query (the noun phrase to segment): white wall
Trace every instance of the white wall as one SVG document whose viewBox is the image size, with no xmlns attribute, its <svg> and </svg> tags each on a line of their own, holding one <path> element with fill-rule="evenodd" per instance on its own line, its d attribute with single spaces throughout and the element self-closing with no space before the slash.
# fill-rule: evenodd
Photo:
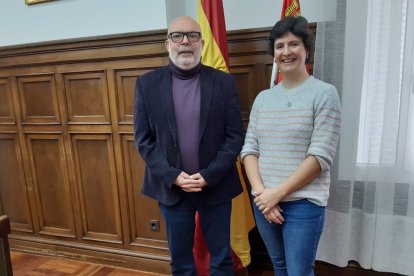
<svg viewBox="0 0 414 276">
<path fill-rule="evenodd" d="M 223 2 L 227 30 L 233 30 L 254 28 L 267 27 L 273 26 L 280 17 L 283 4 L 283 0 L 222 0 Z M 337 0 L 300 0 L 301 10 L 301 14 L 308 19 L 309 22 L 313 22 L 335 20 L 336 16 L 336 4 Z M 197 0 L 187 0 L 187 14 L 196 18 L 197 12 Z"/>
<path fill-rule="evenodd" d="M 149 30 L 165 29 L 172 18 L 181 15 L 187 15 L 197 18 L 197 0 L 153 0 L 149 1 L 131 0 L 60 0 L 27 6 L 24 0 L 2 0 L 0 4 L 0 46 L 64 39 L 144 31 Z M 232 30 L 266 27 L 273 26 L 280 16 L 282 5 L 282 0 L 223 0 L 227 29 Z M 336 8 L 336 0 L 300 0 L 302 13 L 311 22 L 331 20 L 335 20 Z"/>
<path fill-rule="evenodd" d="M 33 5 L 27 6 L 24 0 L 2 0 L 0 4 L 0 46 L 45 41 L 72 38 L 86 37 L 110 34 L 124 33 L 148 30 L 164 29 L 166 27 L 165 0 L 151 0 L 150 4 L 143 5 L 144 1 L 132 0 L 61 0 Z"/>
</svg>

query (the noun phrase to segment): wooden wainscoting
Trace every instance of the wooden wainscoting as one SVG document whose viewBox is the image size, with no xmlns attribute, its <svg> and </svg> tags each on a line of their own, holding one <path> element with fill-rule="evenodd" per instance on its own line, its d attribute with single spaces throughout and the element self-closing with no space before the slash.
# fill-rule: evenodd
<svg viewBox="0 0 414 276">
<path fill-rule="evenodd" d="M 169 258 L 164 225 L 156 202 L 140 194 L 144 163 L 135 149 L 133 135 L 133 102 L 136 79 L 151 70 L 169 64 L 164 44 L 166 30 L 151 32 L 71 40 L 0 48 L 0 213 L 10 216 L 12 227 L 10 238 L 11 247 L 15 250 L 59 256 L 126 267 L 159 273 L 169 273 Z M 267 53 L 267 37 L 270 29 L 255 29 L 230 32 L 228 36 L 231 68 L 231 73 L 236 76 L 239 89 L 244 122 L 247 127 L 250 108 L 258 92 L 269 85 L 272 59 Z"/>
</svg>

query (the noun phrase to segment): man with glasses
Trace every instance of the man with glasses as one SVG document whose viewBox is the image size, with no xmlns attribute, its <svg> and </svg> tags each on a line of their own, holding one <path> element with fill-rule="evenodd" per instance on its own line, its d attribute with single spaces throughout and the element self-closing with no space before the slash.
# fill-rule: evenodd
<svg viewBox="0 0 414 276">
<path fill-rule="evenodd" d="M 199 24 L 190 17 L 178 17 L 171 22 L 165 44 L 169 54 L 169 65 L 146 74 L 139 78 L 136 86 L 134 127 L 135 143 L 146 165 L 144 181 L 142 193 L 158 201 L 161 212 L 165 218 L 168 241 L 171 257 L 171 267 L 173 275 L 197 275 L 193 254 L 195 223 L 195 212 L 199 212 L 201 228 L 210 253 L 210 275 L 233 275 L 230 241 L 230 226 L 231 200 L 242 192 L 235 161 L 244 142 L 244 133 L 236 84 L 234 79 L 231 75 L 201 64 L 201 56 L 203 45 Z"/>
</svg>

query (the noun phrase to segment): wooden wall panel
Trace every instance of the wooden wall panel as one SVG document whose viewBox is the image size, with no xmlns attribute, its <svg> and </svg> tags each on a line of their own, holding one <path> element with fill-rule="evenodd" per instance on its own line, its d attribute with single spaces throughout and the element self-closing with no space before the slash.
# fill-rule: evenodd
<svg viewBox="0 0 414 276">
<path fill-rule="evenodd" d="M 0 78 L 0 124 L 15 124 L 14 111 L 12 100 L 12 96 L 9 83 L 7 78 Z"/>
<path fill-rule="evenodd" d="M 126 70 L 118 70 L 115 72 L 116 78 L 116 91 L 118 107 L 119 115 L 118 113 L 119 123 L 122 124 L 132 124 L 133 121 L 134 103 L 135 86 L 137 77 L 151 71 L 147 69 L 143 70 L 135 69 L 128 69 Z"/>
<path fill-rule="evenodd" d="M 105 123 L 109 124 L 110 122 L 107 82 L 106 79 L 106 73 L 103 71 L 97 71 L 97 72 L 63 73 L 64 85 L 64 89 L 66 96 L 68 111 L 68 118 L 69 123 Z"/>
<path fill-rule="evenodd" d="M 27 134 L 27 141 L 31 167 L 32 176 L 40 227 L 40 234 L 75 238 L 74 215 L 72 204 L 73 198 L 70 187 L 62 133 L 56 134 Z"/>
<path fill-rule="evenodd" d="M 248 121 L 251 108 L 253 104 L 255 98 L 259 92 L 265 89 L 269 89 L 270 80 L 270 76 L 272 68 L 271 66 L 262 63 L 258 63 L 253 65 L 248 64 L 244 66 L 239 66 L 231 70 L 231 73 L 236 77 L 236 81 L 238 86 L 240 99 L 241 109 L 243 120 L 245 128 L 247 128 Z"/>
<path fill-rule="evenodd" d="M 33 226 L 31 216 L 29 210 L 29 201 L 27 193 L 27 189 L 21 156 L 21 153 L 17 133 L 8 134 L 0 133 L 0 195 L 1 203 L 0 207 L 2 214 L 7 214 L 10 218 L 13 230 L 33 233 Z"/>
<path fill-rule="evenodd" d="M 115 168 L 113 145 L 111 135 L 107 134 L 94 135 L 88 134 L 72 134 L 72 145 L 75 157 L 76 177 L 80 198 L 81 209 L 83 228 L 82 239 L 89 240 L 102 241 L 116 243 L 122 243 L 122 234 L 117 182 Z"/>
<path fill-rule="evenodd" d="M 20 99 L 22 115 L 22 124 L 37 124 L 41 123 L 56 124 L 60 124 L 60 118 L 57 99 L 54 75 L 50 74 L 44 75 L 18 76 L 17 80 Z"/>
<path fill-rule="evenodd" d="M 232 69 L 232 73 L 236 78 L 237 85 L 239 89 L 240 104 L 244 127 L 247 129 L 248 121 L 249 120 L 250 108 L 252 106 L 253 102 L 252 97 L 254 100 L 254 95 L 250 95 L 252 94 L 251 90 L 249 90 L 250 86 L 249 84 L 252 83 L 252 74 L 249 74 L 250 69 L 245 67 L 246 68 L 237 68 L 233 70 Z"/>
<path fill-rule="evenodd" d="M 131 234 L 130 241 L 132 246 L 140 246 L 144 249 L 153 246 L 160 247 L 165 249 L 165 254 L 167 254 L 168 250 L 165 225 L 160 213 L 157 202 L 141 194 L 142 183 L 144 176 L 144 163 L 139 154 L 136 154 L 136 149 L 133 135 L 123 135 L 123 150 L 126 176 L 129 198 L 129 205 L 131 225 Z M 160 227 L 157 231 L 151 231 L 151 222 L 155 223 L 159 223 Z M 145 205 L 145 209 L 141 207 Z"/>
</svg>

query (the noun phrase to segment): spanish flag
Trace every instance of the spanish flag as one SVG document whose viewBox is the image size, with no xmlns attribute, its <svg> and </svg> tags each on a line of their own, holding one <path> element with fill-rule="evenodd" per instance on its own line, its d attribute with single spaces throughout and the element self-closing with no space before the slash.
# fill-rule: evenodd
<svg viewBox="0 0 414 276">
<path fill-rule="evenodd" d="M 225 72 L 229 72 L 228 63 L 229 65 L 227 42 L 224 14 L 222 0 L 198 0 L 197 15 L 204 41 L 202 57 L 202 63 Z M 231 243 L 234 268 L 235 271 L 245 268 L 251 263 L 250 250 L 250 246 L 248 236 L 249 231 L 255 226 L 254 219 L 246 186 L 245 176 L 243 175 L 240 160 L 237 165 L 244 192 L 232 200 L 231 228 Z M 196 220 L 196 229 L 194 251 L 195 260 L 198 272 L 200 276 L 209 275 L 209 253 L 199 225 L 198 214 Z"/>
<path fill-rule="evenodd" d="M 287 16 L 301 16 L 300 5 L 299 0 L 283 0 L 283 5 L 281 13 L 281 19 L 282 19 Z M 277 66 L 277 65 L 274 61 L 273 66 L 271 78 L 270 87 L 272 87 L 278 83 L 282 82 L 282 76 L 279 72 Z"/>
</svg>

